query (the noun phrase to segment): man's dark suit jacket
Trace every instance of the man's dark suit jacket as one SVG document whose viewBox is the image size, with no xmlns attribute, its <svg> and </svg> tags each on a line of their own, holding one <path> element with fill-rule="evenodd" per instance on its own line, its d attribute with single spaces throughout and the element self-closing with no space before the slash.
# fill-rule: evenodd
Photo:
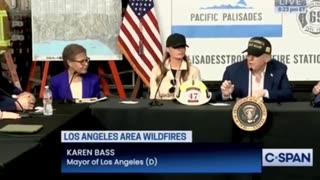
<svg viewBox="0 0 320 180">
<path fill-rule="evenodd" d="M 264 102 L 276 102 L 291 101 L 293 100 L 293 96 L 291 88 L 287 75 L 287 66 L 284 64 L 273 59 L 267 64 L 264 80 L 264 89 L 267 89 L 269 93 L 269 98 L 264 98 Z M 224 73 L 222 82 L 226 80 L 230 80 L 234 86 L 234 90 L 232 94 L 232 99 L 234 100 L 237 98 L 243 98 L 248 96 L 249 78 L 249 70 L 247 64 L 247 60 L 243 60 L 243 61 L 233 64 L 227 67 Z M 216 100 L 222 100 L 221 90 L 220 89 L 216 95 Z"/>
<path fill-rule="evenodd" d="M 2 90 L 6 92 L 7 93 L 0 91 L 0 109 L 4 111 L 16 111 L 16 109 L 15 100 L 12 98 L 7 96 L 9 95 L 16 94 L 20 94 L 22 91 L 13 85 L 14 84 L 9 83 L 9 81 L 0 74 L 0 87 Z M 1 70 L 0 73 L 2 73 Z"/>
</svg>

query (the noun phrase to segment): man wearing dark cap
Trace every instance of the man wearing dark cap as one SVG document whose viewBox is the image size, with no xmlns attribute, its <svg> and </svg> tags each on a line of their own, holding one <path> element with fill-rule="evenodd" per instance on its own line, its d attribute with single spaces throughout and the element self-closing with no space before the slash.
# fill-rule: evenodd
<svg viewBox="0 0 320 180">
<path fill-rule="evenodd" d="M 287 75 L 287 66 L 279 61 L 274 60 L 271 56 L 272 48 L 271 44 L 268 40 L 263 37 L 254 37 L 249 40 L 247 49 L 242 51 L 247 53 L 246 59 L 240 62 L 231 65 L 227 67 L 224 73 L 222 82 L 223 82 L 220 88 L 220 92 L 217 93 L 217 99 L 230 100 L 234 100 L 238 98 L 243 98 L 248 96 L 252 96 L 263 99 L 266 102 L 274 102 L 289 101 L 293 100 L 292 90 Z"/>
<path fill-rule="evenodd" d="M 190 80 L 201 80 L 200 73 L 199 69 L 191 64 L 189 59 L 186 54 L 186 47 L 189 47 L 186 42 L 186 39 L 184 35 L 177 33 L 173 33 L 167 38 L 166 43 L 166 48 L 163 59 L 162 63 L 152 69 L 150 80 L 150 99 L 157 99 L 170 100 L 175 99 L 175 95 L 177 91 L 179 86 L 184 82 Z"/>
</svg>

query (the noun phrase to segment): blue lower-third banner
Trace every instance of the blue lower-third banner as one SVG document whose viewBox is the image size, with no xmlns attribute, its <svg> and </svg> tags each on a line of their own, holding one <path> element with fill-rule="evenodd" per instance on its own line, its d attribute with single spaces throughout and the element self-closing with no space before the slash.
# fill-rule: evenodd
<svg viewBox="0 0 320 180">
<path fill-rule="evenodd" d="M 61 168 L 62 173 L 261 173 L 262 169 L 262 146 L 253 144 L 221 144 L 199 143 L 63 143 L 62 165 Z"/>
</svg>

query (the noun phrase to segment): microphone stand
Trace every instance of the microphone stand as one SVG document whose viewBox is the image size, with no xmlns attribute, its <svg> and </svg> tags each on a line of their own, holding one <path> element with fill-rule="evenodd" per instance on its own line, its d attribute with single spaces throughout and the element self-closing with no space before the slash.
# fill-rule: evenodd
<svg viewBox="0 0 320 180">
<path fill-rule="evenodd" d="M 252 88 L 253 82 L 253 69 L 251 68 L 249 69 L 251 74 L 250 75 L 250 97 L 252 97 L 253 91 L 252 93 L 253 87 Z M 253 133 L 249 133 L 248 136 L 249 134 L 249 141 L 250 143 L 254 143 L 254 140 Z"/>
<path fill-rule="evenodd" d="M 20 117 L 24 118 L 22 117 L 30 117 L 30 113 L 29 113 L 24 109 L 23 108 L 19 101 L 15 99 L 15 103 L 16 101 L 17 103 L 21 109 L 23 111 L 18 113 L 20 116 Z"/>
<path fill-rule="evenodd" d="M 165 73 L 164 74 L 160 81 L 155 94 L 154 99 L 148 104 L 151 106 L 161 106 L 164 104 L 157 99 L 157 95 L 159 92 L 160 87 L 165 76 L 166 76 L 167 72 Z"/>
<path fill-rule="evenodd" d="M 67 92 L 63 101 L 63 104 L 72 104 L 73 102 L 73 100 L 71 100 L 67 99 Z M 69 86 L 71 92 L 71 88 L 70 87 L 72 82 L 74 78 L 77 73 L 78 72 L 73 72 L 72 76 L 70 80 L 68 88 Z"/>
<path fill-rule="evenodd" d="M 252 93 L 254 92 L 252 92 L 253 86 L 252 88 L 253 82 L 253 69 L 251 68 L 249 69 L 251 74 L 250 77 L 250 97 L 252 97 Z"/>
</svg>

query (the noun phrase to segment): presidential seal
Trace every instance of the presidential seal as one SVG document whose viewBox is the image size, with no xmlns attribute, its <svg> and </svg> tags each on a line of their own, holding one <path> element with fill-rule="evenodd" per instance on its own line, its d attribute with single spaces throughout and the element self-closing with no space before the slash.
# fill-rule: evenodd
<svg viewBox="0 0 320 180">
<path fill-rule="evenodd" d="M 245 131 L 255 131 L 259 129 L 265 124 L 267 116 L 267 110 L 262 100 L 259 99 L 254 97 L 247 97 L 237 101 L 233 108 L 232 113 L 233 119 L 235 124 L 241 129 Z"/>
<path fill-rule="evenodd" d="M 320 0 L 312 0 L 308 2 L 307 3 L 306 8 L 306 12 L 304 13 L 299 13 L 298 16 L 298 20 L 299 26 L 302 32 L 306 33 L 313 36 L 320 36 Z"/>
</svg>

